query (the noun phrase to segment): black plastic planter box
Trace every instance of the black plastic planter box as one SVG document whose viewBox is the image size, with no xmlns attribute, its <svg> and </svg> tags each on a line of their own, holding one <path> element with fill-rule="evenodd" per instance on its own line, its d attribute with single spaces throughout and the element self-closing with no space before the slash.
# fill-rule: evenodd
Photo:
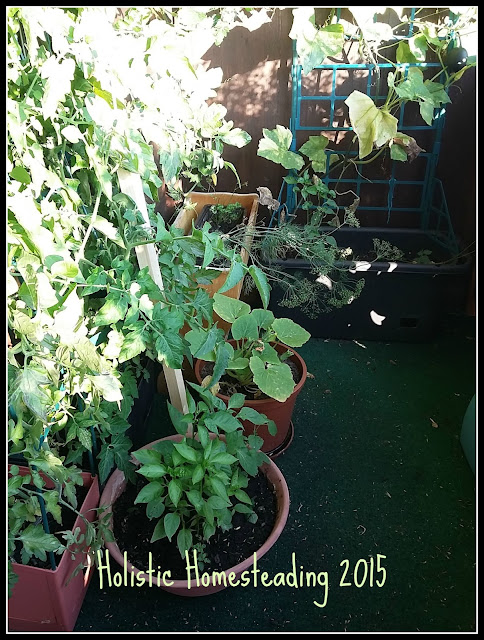
<svg viewBox="0 0 484 640">
<path fill-rule="evenodd" d="M 364 278 L 365 284 L 360 296 L 348 305 L 321 314 L 315 319 L 310 318 L 300 310 L 278 305 L 284 294 L 277 284 L 273 288 L 269 307 L 277 317 L 288 317 L 304 327 L 316 338 L 353 339 L 385 341 L 424 342 L 433 338 L 445 314 L 462 312 L 466 301 L 472 261 L 467 257 L 456 264 L 427 264 L 375 262 L 366 270 L 361 270 L 349 276 L 356 280 Z M 386 240 L 403 251 L 415 255 L 422 249 L 431 250 L 430 259 L 440 263 L 451 260 L 451 254 L 431 236 L 422 231 L 411 229 L 341 228 L 334 235 L 340 248 L 351 247 L 355 256 L 363 256 L 373 249 L 373 237 Z M 299 272 L 313 281 L 317 276 L 311 274 L 309 264 L 302 260 L 282 260 L 270 263 L 290 273 Z M 336 265 L 348 270 L 351 262 L 341 261 Z"/>
</svg>

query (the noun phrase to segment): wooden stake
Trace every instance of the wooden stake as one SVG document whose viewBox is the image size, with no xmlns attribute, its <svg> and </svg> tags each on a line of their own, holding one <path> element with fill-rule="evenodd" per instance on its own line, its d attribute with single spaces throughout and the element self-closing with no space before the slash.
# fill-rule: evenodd
<svg viewBox="0 0 484 640">
<path fill-rule="evenodd" d="M 117 170 L 120 185 L 122 192 L 131 197 L 136 204 L 143 217 L 143 228 L 151 228 L 148 214 L 141 179 L 139 175 L 122 169 Z M 188 409 L 185 386 L 181 370 L 175 370 L 169 368 L 163 363 L 163 370 L 166 381 L 171 404 L 184 413 L 188 413 Z M 156 250 L 153 244 L 147 244 L 135 248 L 140 269 L 148 267 L 150 275 L 159 288 L 163 291 L 163 284 Z"/>
</svg>

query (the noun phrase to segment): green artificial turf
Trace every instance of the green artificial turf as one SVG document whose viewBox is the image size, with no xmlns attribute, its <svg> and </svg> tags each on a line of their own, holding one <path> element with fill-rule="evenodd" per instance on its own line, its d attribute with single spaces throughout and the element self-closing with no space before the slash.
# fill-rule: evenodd
<svg viewBox="0 0 484 640">
<path fill-rule="evenodd" d="M 473 317 L 450 317 L 440 335 L 432 343 L 420 344 L 311 340 L 299 350 L 311 374 L 299 396 L 293 416 L 296 434 L 288 450 L 275 461 L 287 480 L 291 498 L 289 519 L 277 543 L 259 562 L 259 567 L 270 575 L 291 570 L 291 553 L 295 553 L 298 569 L 328 573 L 327 606 L 318 608 L 313 602 L 323 603 L 325 587 L 230 587 L 214 595 L 196 598 L 181 598 L 153 586 L 99 588 L 98 575 L 94 574 L 74 631 L 174 631 L 347 632 L 376 631 L 475 631 L 475 571 L 476 549 L 475 526 L 475 479 L 458 441 L 465 410 L 475 391 L 476 348 Z M 166 397 L 156 395 L 149 418 L 147 442 L 174 433 L 167 418 Z M 383 579 L 383 571 L 374 574 L 374 585 L 355 586 L 354 571 L 359 560 L 378 562 L 386 571 L 386 582 L 379 588 L 375 581 Z M 356 581 L 363 581 L 365 563 L 360 561 Z M 345 583 L 340 584 L 346 567 Z"/>
</svg>

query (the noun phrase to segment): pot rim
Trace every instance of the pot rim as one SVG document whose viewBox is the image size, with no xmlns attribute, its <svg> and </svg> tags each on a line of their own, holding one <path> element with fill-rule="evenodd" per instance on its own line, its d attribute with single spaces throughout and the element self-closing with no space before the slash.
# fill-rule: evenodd
<svg viewBox="0 0 484 640">
<path fill-rule="evenodd" d="M 304 360 L 296 350 L 280 342 L 273 343 L 276 349 L 278 345 L 285 350 L 289 350 L 293 353 L 289 358 L 297 363 L 301 371 L 301 378 L 294 388 L 290 396 L 283 403 L 273 398 L 269 397 L 262 399 L 253 400 L 247 399 L 244 402 L 244 406 L 254 407 L 252 408 L 260 407 L 264 404 L 270 403 L 283 404 L 289 400 L 293 396 L 299 394 L 307 378 L 307 366 Z M 199 384 L 201 384 L 201 377 L 199 374 L 205 360 L 196 358 L 194 366 L 194 372 Z M 230 397 L 220 393 L 216 393 L 217 397 L 227 403 L 230 399 Z M 231 339 L 227 341 L 232 344 L 236 342 L 235 340 Z"/>
<path fill-rule="evenodd" d="M 264 464 L 259 468 L 266 476 L 275 489 L 278 509 L 274 526 L 272 532 L 260 548 L 255 553 L 258 560 L 272 548 L 284 529 L 289 512 L 290 499 L 287 484 L 283 475 L 273 461 L 269 464 Z M 110 514 L 109 526 L 114 536 L 112 506 L 125 489 L 127 482 L 123 472 L 118 469 L 113 472 L 108 480 L 100 498 L 99 507 L 106 507 L 105 512 Z M 105 543 L 106 549 L 115 560 L 130 573 L 144 577 L 145 581 L 149 581 L 149 576 L 128 561 L 124 564 L 124 556 L 116 541 Z M 240 563 L 223 571 L 228 579 L 230 573 L 240 574 L 253 565 L 253 553 L 251 556 L 245 559 Z M 188 590 L 188 580 L 170 580 L 174 584 L 159 587 L 168 591 L 178 590 L 183 591 Z M 171 440 L 180 441 L 185 437 L 180 434 L 173 435 L 158 439 L 142 447 L 146 449 L 161 441 Z M 192 586 L 189 590 L 195 593 L 199 590 L 203 591 L 207 587 L 199 586 Z"/>
</svg>

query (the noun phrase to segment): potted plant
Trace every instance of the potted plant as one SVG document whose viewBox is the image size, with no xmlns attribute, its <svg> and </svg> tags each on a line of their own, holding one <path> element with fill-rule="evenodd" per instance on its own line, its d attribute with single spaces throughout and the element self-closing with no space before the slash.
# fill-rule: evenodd
<svg viewBox="0 0 484 640">
<path fill-rule="evenodd" d="M 391 19 L 393 9 L 376 14 L 374 8 L 330 9 L 322 12 L 310 7 L 293 9 L 294 19 L 290 35 L 294 42 L 293 79 L 293 103 L 298 105 L 291 118 L 291 130 L 279 125 L 273 130 L 264 129 L 257 154 L 290 170 L 284 179 L 285 201 L 282 205 L 269 196 L 268 203 L 276 202 L 272 223 L 277 219 L 279 230 L 271 228 L 263 248 L 273 255 L 268 270 L 282 285 L 275 287 L 272 301 L 294 309 L 288 315 L 304 323 L 314 336 L 325 337 L 411 340 L 428 339 L 444 311 L 462 307 L 462 279 L 468 277 L 470 262 L 460 255 L 440 183 L 435 178 L 445 106 L 450 100 L 447 91 L 476 61 L 463 53 L 459 33 L 466 31 L 475 19 L 471 10 L 456 14 L 444 9 L 427 16 L 424 9 L 405 9 L 394 24 Z M 353 72 L 356 63 L 368 79 L 338 103 L 338 91 L 324 91 L 319 84 L 324 74 L 332 73 L 332 88 Z M 435 135 L 431 148 L 423 150 L 414 136 L 414 128 L 422 137 L 426 128 Z M 355 133 L 351 143 L 330 141 L 331 133 L 344 136 L 351 130 Z M 357 59 L 348 51 L 356 40 L 359 45 Z M 295 308 L 302 308 L 314 318 L 305 320 Z M 411 169 L 401 168 L 402 163 L 415 163 Z M 431 252 L 432 264 L 423 260 Z M 292 243 L 292 255 L 286 250 Z"/>
<path fill-rule="evenodd" d="M 220 203 L 209 205 L 205 205 L 195 221 L 195 228 L 201 229 L 204 223 L 208 222 L 210 226 L 210 231 L 217 231 L 223 234 L 227 234 L 236 226 L 240 224 L 245 216 L 245 211 L 240 202 L 236 201 L 225 205 Z"/>
<path fill-rule="evenodd" d="M 193 330 L 185 335 L 196 358 L 194 370 L 199 383 L 209 387 L 229 406 L 231 397 L 238 396 L 242 392 L 246 397 L 238 415 L 243 422 L 246 434 L 255 433 L 263 439 L 262 451 L 272 456 L 278 455 L 288 447 L 293 436 L 292 414 L 297 397 L 306 381 L 307 369 L 304 361 L 294 349 L 303 345 L 311 335 L 303 328 L 287 318 L 276 318 L 269 309 L 253 309 L 245 302 L 228 298 L 220 294 L 214 294 L 214 311 L 231 326 L 231 338 L 216 350 L 208 349 L 204 330 Z M 258 412 L 267 416 L 270 420 L 267 424 L 259 421 Z"/>
<path fill-rule="evenodd" d="M 121 468 L 128 477 L 134 473 L 130 460 L 129 417 L 140 373 L 137 361 L 142 353 L 172 367 L 179 367 L 188 346 L 179 332 L 187 319 L 176 310 L 187 291 L 192 292 L 191 321 L 196 327 L 212 314 L 208 294 L 198 290 L 192 271 L 182 291 L 161 291 L 145 269 L 140 269 L 134 252 L 146 243 L 162 243 L 169 232 L 161 219 L 155 234 L 140 229 L 137 206 L 121 189 L 117 170 L 133 171 L 142 177 L 146 192 L 155 198 L 161 183 L 149 141 L 157 141 L 165 185 L 176 182 L 184 169 L 192 176 L 205 175 L 210 165 L 212 176 L 224 165 L 221 154 L 224 144 L 245 144 L 249 139 L 225 120 L 221 109 L 206 106 L 214 84 L 214 75 L 199 70 L 196 93 L 190 83 L 197 55 L 190 63 L 185 46 L 201 15 L 194 22 L 190 7 L 170 13 L 135 7 L 119 13 L 113 8 L 10 7 L 8 13 L 8 321 L 11 344 L 9 348 L 9 452 L 23 456 L 27 468 L 37 468 L 60 483 L 49 495 L 48 511 L 58 513 L 62 481 L 75 472 L 76 464 L 88 453 L 102 485 L 114 468 Z M 223 13 L 224 30 L 238 24 L 238 11 L 228 16 L 215 8 L 205 22 L 214 41 L 223 38 L 218 22 Z M 169 117 L 160 113 L 161 104 L 154 92 L 159 83 L 169 85 L 180 101 Z M 181 271 L 173 246 L 168 243 L 160 260 Z M 190 249 L 191 238 L 184 247 L 185 263 L 195 263 L 196 251 Z M 52 539 L 39 535 L 39 552 L 47 552 Z M 26 602 L 21 581 L 16 583 L 16 597 Z M 15 494 L 13 508 L 23 510 L 22 496 Z M 151 21 L 151 37 L 141 27 Z M 201 269 L 198 281 L 211 281 Z M 8 572 L 13 584 L 18 576 L 15 570 Z M 169 40 L 170 51 L 159 52 Z M 178 249 L 182 253 L 182 242 L 177 234 Z M 204 139 L 209 127 L 211 144 Z M 203 248 L 212 242 L 201 240 Z"/>
<path fill-rule="evenodd" d="M 244 225 L 243 231 L 236 236 L 241 236 L 236 245 L 236 264 L 231 258 L 224 258 L 229 266 L 217 267 L 219 274 L 210 284 L 201 285 L 212 297 L 215 292 L 224 292 L 228 297 L 239 298 L 242 290 L 243 278 L 233 283 L 233 277 L 235 273 L 249 268 L 249 254 L 253 238 L 254 228 L 256 227 L 259 201 L 257 194 L 238 194 L 223 192 L 191 192 L 187 197 L 183 207 L 172 225 L 183 230 L 186 235 L 190 234 L 194 223 L 196 229 L 205 207 L 214 207 L 219 210 L 232 211 L 236 204 L 240 205 L 244 211 L 242 218 Z M 227 328 L 222 321 L 219 326 Z M 229 223 L 229 226 L 233 229 L 233 223 Z M 230 230 L 224 228 L 224 233 Z M 233 249 L 233 245 L 228 246 Z"/>
<path fill-rule="evenodd" d="M 190 413 L 184 415 L 169 404 L 169 411 L 177 434 L 151 443 L 133 453 L 137 466 L 138 482 L 130 488 L 121 471 L 113 473 L 105 488 L 100 503 L 110 517 L 114 541 L 108 541 L 102 567 L 111 573 L 109 556 L 140 581 L 151 581 L 147 569 L 152 567 L 151 553 L 156 565 L 164 567 L 163 579 L 156 584 L 163 589 L 181 596 L 196 596 L 212 594 L 235 582 L 252 564 L 271 548 L 284 528 L 289 509 L 289 494 L 282 474 L 260 449 L 263 440 L 255 435 L 245 436 L 236 413 L 244 398 L 235 395 L 228 406 L 202 386 L 192 385 L 198 397 L 198 402 L 188 393 Z M 126 504 L 133 504 L 127 513 L 125 506 L 116 508 L 129 490 Z M 265 510 L 264 522 L 258 518 L 258 506 L 263 502 Z M 260 415 L 260 421 L 267 422 L 267 417 Z M 111 579 L 103 573 L 103 579 Z"/>
<path fill-rule="evenodd" d="M 69 473 L 58 473 L 56 478 L 50 478 L 37 469 L 46 467 L 39 458 L 35 466 L 27 467 L 9 466 L 8 493 L 9 555 L 17 560 L 9 566 L 9 577 L 14 583 L 9 594 L 9 629 L 13 631 L 72 631 L 92 575 L 92 562 L 96 549 L 102 548 L 103 540 L 99 535 L 102 525 L 93 526 L 92 522 L 97 516 L 99 489 L 97 478 L 87 473 L 71 469 Z M 83 498 L 79 500 L 79 486 L 83 488 Z M 70 522 L 70 528 L 63 532 Z"/>
</svg>

